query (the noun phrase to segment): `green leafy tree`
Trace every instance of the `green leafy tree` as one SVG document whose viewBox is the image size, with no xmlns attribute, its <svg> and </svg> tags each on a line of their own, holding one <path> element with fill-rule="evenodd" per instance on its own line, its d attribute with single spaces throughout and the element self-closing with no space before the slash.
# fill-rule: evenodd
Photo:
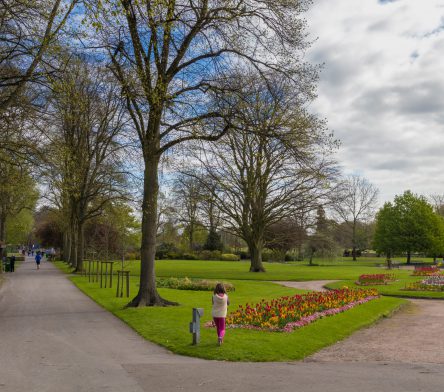
<svg viewBox="0 0 444 392">
<path fill-rule="evenodd" d="M 217 250 L 222 251 L 223 249 L 223 244 L 221 240 L 221 236 L 214 230 L 210 229 L 205 243 L 203 247 L 203 249 L 213 251 Z"/>
<path fill-rule="evenodd" d="M 27 243 L 27 241 L 32 230 L 34 224 L 34 220 L 33 215 L 31 210 L 27 209 L 22 209 L 18 214 L 14 216 L 9 218 L 6 222 L 6 242 L 9 244 L 15 244 L 13 245 L 23 244 Z"/>
<path fill-rule="evenodd" d="M 5 242 L 7 237 L 7 222 L 17 216 L 23 209 L 33 210 L 35 206 L 38 196 L 35 183 L 29 172 L 29 169 L 24 165 L 13 164 L 5 160 L 0 160 L 0 242 Z"/>
<path fill-rule="evenodd" d="M 377 214 L 374 241 L 374 246 L 377 251 L 386 254 L 389 267 L 391 258 L 396 252 L 405 252 L 407 255 L 407 264 L 410 264 L 412 252 L 427 252 L 442 253 L 444 249 L 444 225 L 442 219 L 433 211 L 433 207 L 428 203 L 424 197 L 415 195 L 410 191 L 406 191 L 403 195 L 395 197 L 394 203 L 385 203 L 383 207 Z"/>
</svg>

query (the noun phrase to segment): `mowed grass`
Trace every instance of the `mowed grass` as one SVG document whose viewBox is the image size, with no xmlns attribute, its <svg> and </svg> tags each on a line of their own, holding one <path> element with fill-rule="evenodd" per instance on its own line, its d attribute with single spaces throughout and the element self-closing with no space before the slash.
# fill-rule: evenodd
<svg viewBox="0 0 444 392">
<path fill-rule="evenodd" d="M 202 358 L 235 361 L 278 361 L 299 360 L 350 335 L 355 331 L 371 324 L 382 317 L 387 316 L 404 304 L 404 299 L 384 297 L 356 307 L 338 315 L 324 318 L 291 333 L 282 333 L 233 329 L 228 329 L 223 347 L 218 347 L 215 330 L 211 328 L 203 328 L 203 324 L 211 319 L 211 292 L 158 289 L 164 298 L 181 303 L 179 306 L 162 308 L 154 307 L 135 309 L 124 308 L 129 298 L 115 298 L 115 286 L 111 289 L 100 288 L 98 283 L 88 283 L 88 277 L 74 276 L 70 279 L 87 295 L 128 324 L 146 339 L 163 346 L 175 353 Z M 230 310 L 234 310 L 239 304 L 255 303 L 264 298 L 270 299 L 303 291 L 284 287 L 271 282 L 250 280 L 229 279 L 236 287 L 235 292 L 230 293 Z M 202 319 L 201 342 L 196 346 L 191 345 L 191 335 L 189 331 L 189 324 L 193 307 L 204 307 L 204 315 Z M 137 293 L 138 277 L 131 277 L 131 298 Z M 219 268 L 218 272 L 211 276 L 196 272 L 199 277 L 209 278 L 220 275 L 224 270 Z M 285 270 L 275 270 L 274 276 L 282 277 Z M 67 272 L 70 270 L 62 263 L 55 263 Z M 178 273 L 172 275 L 168 269 L 167 276 L 183 276 Z M 187 261 L 181 268 L 185 269 L 190 266 Z M 232 272 L 225 271 L 224 278 Z"/>
<path fill-rule="evenodd" d="M 264 273 L 249 273 L 250 261 L 214 261 L 192 260 L 156 260 L 156 277 L 183 277 L 207 279 L 225 279 L 248 280 L 277 281 L 340 280 L 354 279 L 363 274 L 374 274 L 387 272 L 383 258 L 373 258 L 360 258 L 354 263 L 351 258 L 339 258 L 335 261 L 324 259 L 315 260 L 316 265 L 310 266 L 307 262 L 263 263 L 266 270 Z M 140 276 L 140 261 L 134 260 L 125 262 L 124 269 L 129 270 L 131 275 Z M 431 263 L 432 259 L 423 259 L 412 259 L 413 262 L 421 260 L 425 263 Z M 120 262 L 116 262 L 115 269 L 120 266 Z"/>
<path fill-rule="evenodd" d="M 189 260 L 160 260 L 156 262 L 156 276 L 161 277 L 183 277 L 209 279 L 223 279 L 273 281 L 280 281 L 291 280 L 296 281 L 346 279 L 352 279 L 360 274 L 381 273 L 386 269 L 380 267 L 375 263 L 363 265 L 356 263 L 353 265 L 345 264 L 338 264 L 309 266 L 305 264 L 295 263 L 263 263 L 267 272 L 259 273 L 255 273 L 249 272 L 250 261 L 240 261 L 236 262 Z M 140 261 L 131 261 L 125 263 L 124 268 L 131 271 L 131 275 L 138 276 L 140 273 Z"/>
</svg>

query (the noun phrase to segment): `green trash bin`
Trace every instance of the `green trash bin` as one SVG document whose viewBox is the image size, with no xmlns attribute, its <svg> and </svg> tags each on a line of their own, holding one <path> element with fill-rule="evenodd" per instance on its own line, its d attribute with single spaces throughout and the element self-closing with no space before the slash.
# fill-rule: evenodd
<svg viewBox="0 0 444 392">
<path fill-rule="evenodd" d="M 10 261 L 8 260 L 4 262 L 4 271 L 7 272 L 11 272 Z"/>
</svg>

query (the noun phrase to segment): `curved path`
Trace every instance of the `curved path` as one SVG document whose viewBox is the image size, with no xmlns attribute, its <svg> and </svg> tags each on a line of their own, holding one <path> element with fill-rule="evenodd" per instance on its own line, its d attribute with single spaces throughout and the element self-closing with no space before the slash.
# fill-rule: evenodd
<svg viewBox="0 0 444 392">
<path fill-rule="evenodd" d="M 0 392 L 94 392 L 98 391 L 131 392 L 150 391 L 154 392 L 195 391 L 250 391 L 315 392 L 325 390 L 332 392 L 362 392 L 387 391 L 394 392 L 441 391 L 444 380 L 441 364 L 422 363 L 418 361 L 409 364 L 366 361 L 347 363 L 340 359 L 328 362 L 258 363 L 233 363 L 201 360 L 173 355 L 164 349 L 144 340 L 117 318 L 105 311 L 83 294 L 60 272 L 53 265 L 44 262 L 39 271 L 35 270 L 35 264 L 28 259 L 15 273 L 7 274 L 7 279 L 0 288 Z M 423 332 L 429 328 L 425 322 Z"/>
<path fill-rule="evenodd" d="M 339 281 L 337 280 L 318 280 L 316 281 L 276 281 L 272 282 L 275 283 L 288 287 L 304 290 L 325 291 L 327 290 L 324 286 L 330 283 L 333 283 Z"/>
</svg>

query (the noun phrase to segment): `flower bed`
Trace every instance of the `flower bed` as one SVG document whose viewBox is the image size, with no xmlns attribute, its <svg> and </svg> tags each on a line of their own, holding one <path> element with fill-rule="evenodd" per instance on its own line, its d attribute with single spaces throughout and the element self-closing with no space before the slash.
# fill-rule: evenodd
<svg viewBox="0 0 444 392">
<path fill-rule="evenodd" d="M 436 275 L 434 276 L 430 276 L 423 280 L 418 282 L 411 283 L 406 285 L 405 290 L 412 291 L 444 291 L 444 275 Z"/>
<path fill-rule="evenodd" d="M 376 289 L 352 289 L 344 288 L 339 290 L 334 290 L 327 292 L 312 292 L 307 294 L 281 297 L 270 301 L 263 300 L 255 305 L 246 304 L 245 306 L 240 305 L 238 309 L 227 316 L 226 323 L 229 328 L 241 328 L 273 331 L 288 332 L 308 324 L 319 318 L 332 315 L 343 312 L 355 306 L 379 297 Z M 206 326 L 212 326 L 212 322 L 208 322 Z"/>
<path fill-rule="evenodd" d="M 156 279 L 156 283 L 157 287 L 174 289 L 181 290 L 206 291 L 213 291 L 217 283 L 216 281 L 195 279 L 183 278 L 178 278 L 173 277 L 169 278 L 160 278 Z M 223 282 L 225 288 L 227 292 L 236 290 L 233 284 L 227 282 Z"/>
<path fill-rule="evenodd" d="M 426 276 L 439 275 L 440 273 L 440 271 L 438 267 L 436 266 L 415 266 L 415 268 L 412 275 L 415 276 Z"/>
<path fill-rule="evenodd" d="M 378 285 L 387 284 L 388 282 L 395 281 L 397 277 L 393 274 L 363 274 L 365 275 L 360 275 L 356 284 L 361 285 Z"/>
</svg>

